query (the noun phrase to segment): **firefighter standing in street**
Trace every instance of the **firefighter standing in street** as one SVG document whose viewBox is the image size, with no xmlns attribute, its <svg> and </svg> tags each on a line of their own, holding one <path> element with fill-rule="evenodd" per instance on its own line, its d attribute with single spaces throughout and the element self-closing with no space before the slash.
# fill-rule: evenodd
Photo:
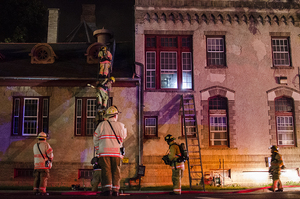
<svg viewBox="0 0 300 199">
<path fill-rule="evenodd" d="M 280 180 L 281 169 L 284 168 L 282 157 L 278 152 L 278 149 L 276 145 L 274 145 L 270 147 L 272 155 L 271 156 L 271 165 L 269 169 L 269 172 L 272 176 L 273 183 L 272 188 L 268 189 L 270 190 L 274 192 L 275 190 L 278 183 L 278 191 L 277 189 L 276 192 L 282 192 L 283 190 L 282 184 Z"/>
<path fill-rule="evenodd" d="M 37 138 L 39 139 L 37 143 L 35 144 L 33 148 L 34 158 L 34 174 L 33 172 L 34 180 L 34 194 L 37 195 L 49 195 L 46 191 L 47 181 L 50 176 L 49 171 L 50 170 L 52 166 L 53 154 L 53 150 L 49 144 L 46 140 L 47 138 L 47 134 L 43 132 L 42 132 L 40 133 L 39 133 Z"/>
<path fill-rule="evenodd" d="M 115 78 L 113 77 L 109 77 L 111 78 L 106 78 L 104 81 L 100 82 L 98 81 L 96 86 L 97 92 L 97 97 L 98 101 L 97 102 L 97 106 L 98 112 L 105 109 L 107 105 L 107 102 L 109 98 L 109 93 L 108 93 L 111 89 L 112 85 L 115 81 Z"/>
<path fill-rule="evenodd" d="M 106 46 L 102 46 L 100 52 L 99 50 L 98 56 L 100 60 L 100 66 L 99 77 L 102 78 L 106 78 L 108 76 L 110 65 L 111 67 L 112 54 L 108 51 Z"/>
<path fill-rule="evenodd" d="M 96 153 L 99 158 L 98 163 L 102 170 L 102 190 L 101 195 L 105 196 L 109 196 L 111 195 L 115 196 L 119 196 L 120 182 L 121 176 L 120 172 L 121 160 L 123 158 L 123 154 L 120 153 L 123 141 L 127 135 L 127 131 L 123 123 L 117 121 L 119 112 L 116 106 L 111 106 L 106 110 L 106 114 L 103 116 L 107 119 L 99 124 L 96 129 L 93 138 L 94 145 Z"/>
<path fill-rule="evenodd" d="M 178 156 L 179 158 L 181 154 L 179 146 L 174 142 L 175 138 L 170 134 L 169 134 L 165 137 L 165 141 L 168 143 L 169 147 L 169 153 L 168 157 L 171 163 L 172 171 L 172 172 L 173 192 L 169 193 L 172 195 L 180 195 L 181 193 L 181 180 L 183 176 L 184 166 L 184 162 L 177 162 Z"/>
</svg>

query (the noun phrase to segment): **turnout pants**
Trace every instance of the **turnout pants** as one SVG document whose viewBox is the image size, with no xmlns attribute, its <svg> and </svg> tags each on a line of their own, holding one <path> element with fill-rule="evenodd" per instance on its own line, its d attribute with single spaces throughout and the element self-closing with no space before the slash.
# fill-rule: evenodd
<svg viewBox="0 0 300 199">
<path fill-rule="evenodd" d="M 93 177 L 91 181 L 92 189 L 92 191 L 96 192 L 97 190 L 98 192 L 98 187 L 100 182 L 101 184 L 101 171 L 100 169 L 98 170 L 94 170 L 93 173 Z"/>
<path fill-rule="evenodd" d="M 100 63 L 100 70 L 99 74 L 102 75 L 107 76 L 109 72 L 109 69 L 111 65 L 111 63 Z"/>
<path fill-rule="evenodd" d="M 98 163 L 100 164 L 102 170 L 101 174 L 102 172 L 101 178 L 102 176 L 102 191 L 109 191 L 111 190 L 115 192 L 119 192 L 120 186 L 120 180 L 121 178 L 120 173 L 121 159 L 122 158 L 118 157 L 102 156 L 104 157 L 99 157 L 99 159 Z"/>
<path fill-rule="evenodd" d="M 34 186 L 34 192 L 38 192 L 45 193 L 46 191 L 47 181 L 50 176 L 49 171 L 49 169 L 35 169 L 33 174 L 34 178 L 34 183 L 33 188 Z"/>
<path fill-rule="evenodd" d="M 98 103 L 97 101 L 98 105 L 100 105 L 105 107 L 107 106 L 107 102 L 109 98 L 108 93 L 108 92 L 100 88 L 99 89 L 97 93 Z"/>
<path fill-rule="evenodd" d="M 172 176 L 173 188 L 173 192 L 177 194 L 181 194 L 181 180 L 183 176 L 183 170 L 182 168 L 178 168 L 176 169 L 172 169 Z"/>
</svg>

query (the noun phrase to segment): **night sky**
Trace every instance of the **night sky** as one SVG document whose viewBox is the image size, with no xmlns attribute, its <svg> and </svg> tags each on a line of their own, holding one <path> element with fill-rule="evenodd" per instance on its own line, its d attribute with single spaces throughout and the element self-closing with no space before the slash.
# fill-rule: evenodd
<svg viewBox="0 0 300 199">
<path fill-rule="evenodd" d="M 116 42 L 129 41 L 134 42 L 134 0 L 70 0 L 42 0 L 47 8 L 60 8 L 60 17 L 58 33 L 58 42 L 63 42 L 66 38 L 80 23 L 80 19 L 82 12 L 82 4 L 96 4 L 96 9 L 95 13 L 96 17 L 96 26 L 100 29 L 104 28 L 109 30 L 114 33 L 114 38 Z"/>
</svg>

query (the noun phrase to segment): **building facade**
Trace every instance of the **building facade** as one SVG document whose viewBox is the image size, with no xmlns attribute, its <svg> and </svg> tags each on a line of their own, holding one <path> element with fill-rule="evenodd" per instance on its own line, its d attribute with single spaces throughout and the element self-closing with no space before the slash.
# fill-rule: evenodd
<svg viewBox="0 0 300 199">
<path fill-rule="evenodd" d="M 147 1 L 135 0 L 135 61 L 144 64 L 143 76 L 144 82 L 144 117 L 143 162 L 153 175 L 144 177 L 145 184 L 152 185 L 170 184 L 171 174 L 171 169 L 162 162 L 161 158 L 169 148 L 163 138 L 169 133 L 177 138 L 177 142 L 184 142 L 184 135 L 180 101 L 180 95 L 194 94 L 203 163 L 203 172 L 212 176 L 221 176 L 224 185 L 258 185 L 271 183 L 268 172 L 268 158 L 270 154 L 269 145 L 278 145 L 287 169 L 282 172 L 282 181 L 298 181 L 299 177 L 296 170 L 299 166 L 299 129 L 300 125 L 299 110 L 300 95 L 299 88 L 299 19 L 297 15 L 299 11 L 299 2 L 251 1 L 187 1 L 151 0 Z M 188 172 L 186 168 L 182 182 L 188 186 Z"/>
</svg>

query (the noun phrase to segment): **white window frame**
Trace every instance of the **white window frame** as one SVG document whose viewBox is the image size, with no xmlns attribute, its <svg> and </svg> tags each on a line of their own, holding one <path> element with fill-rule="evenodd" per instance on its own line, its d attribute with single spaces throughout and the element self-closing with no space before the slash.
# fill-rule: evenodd
<svg viewBox="0 0 300 199">
<path fill-rule="evenodd" d="M 192 53 L 190 52 L 182 52 L 182 89 L 192 89 Z M 190 78 L 188 75 L 190 72 Z"/>
<path fill-rule="evenodd" d="M 157 136 L 157 117 L 145 117 L 145 134 L 146 138 L 148 136 L 153 136 L 151 137 Z M 147 123 L 147 120 L 150 120 L 148 121 L 153 120 L 150 123 L 152 124 Z"/>
<path fill-rule="evenodd" d="M 177 56 L 177 52 L 175 51 L 161 51 L 160 54 L 160 65 L 161 87 L 163 89 L 177 89 L 178 87 L 178 71 Z M 164 74 L 171 75 L 172 82 L 171 80 L 170 85 L 169 82 L 167 87 L 163 87 L 163 85 L 162 81 L 169 81 L 163 79 L 162 75 L 166 75 Z M 162 56 L 164 55 L 168 55 L 168 58 L 165 59 L 166 56 Z M 171 56 L 171 57 L 169 56 L 170 54 Z M 175 79 L 172 79 L 173 77 Z M 176 84 L 174 83 L 175 81 L 176 83 Z"/>
<path fill-rule="evenodd" d="M 154 51 L 147 51 L 146 54 L 146 88 L 149 89 L 155 89 L 156 87 L 156 56 L 156 52 Z M 148 56 L 154 56 L 154 63 L 153 63 L 151 58 Z M 154 65 L 154 69 L 153 67 Z"/>
<path fill-rule="evenodd" d="M 272 38 L 272 45 L 273 61 L 273 65 L 276 66 L 290 66 L 290 51 L 289 42 L 289 38 Z M 275 45 L 274 42 L 277 42 Z"/>
<path fill-rule="evenodd" d="M 225 44 L 224 37 L 207 37 L 207 65 L 210 66 L 225 66 Z M 209 58 L 210 56 L 211 54 L 211 58 Z"/>
<path fill-rule="evenodd" d="M 278 145 L 293 145 L 295 144 L 294 131 L 293 116 L 276 116 L 276 120 L 277 132 Z"/>
<path fill-rule="evenodd" d="M 227 118 L 226 114 L 214 114 L 210 113 L 209 120 L 210 118 L 210 145 L 213 146 L 228 146 L 228 129 Z M 219 133 L 222 134 L 223 132 L 225 138 L 214 138 L 215 133 Z M 217 122 L 217 123 L 212 122 L 213 119 L 213 122 L 215 118 L 218 120 L 222 118 L 223 118 L 221 122 Z M 223 144 L 217 145 L 215 145 L 215 141 L 219 141 Z M 225 112 L 227 111 L 225 110 L 224 110 Z M 222 122 L 225 121 L 225 123 Z M 218 111 L 220 111 L 219 109 Z"/>
<path fill-rule="evenodd" d="M 86 130 L 85 135 L 93 135 L 95 129 L 95 125 L 94 121 L 96 117 L 96 108 L 97 100 L 95 99 L 87 99 L 86 112 Z"/>
<path fill-rule="evenodd" d="M 37 136 L 38 134 L 38 127 L 39 123 L 38 119 L 39 111 L 39 98 L 24 98 L 23 115 L 22 136 Z M 30 101 L 28 100 L 32 101 L 36 101 L 36 110 L 32 110 L 30 111 L 35 111 L 35 115 L 25 115 L 26 113 L 26 101 Z M 34 119 L 32 120 L 36 122 L 26 122 L 27 119 Z M 26 132 L 25 129 L 25 124 L 29 124 L 29 127 L 26 127 Z M 25 133 L 29 131 L 27 130 L 33 131 L 33 133 Z M 35 124 L 35 128 L 34 126 Z"/>
</svg>

